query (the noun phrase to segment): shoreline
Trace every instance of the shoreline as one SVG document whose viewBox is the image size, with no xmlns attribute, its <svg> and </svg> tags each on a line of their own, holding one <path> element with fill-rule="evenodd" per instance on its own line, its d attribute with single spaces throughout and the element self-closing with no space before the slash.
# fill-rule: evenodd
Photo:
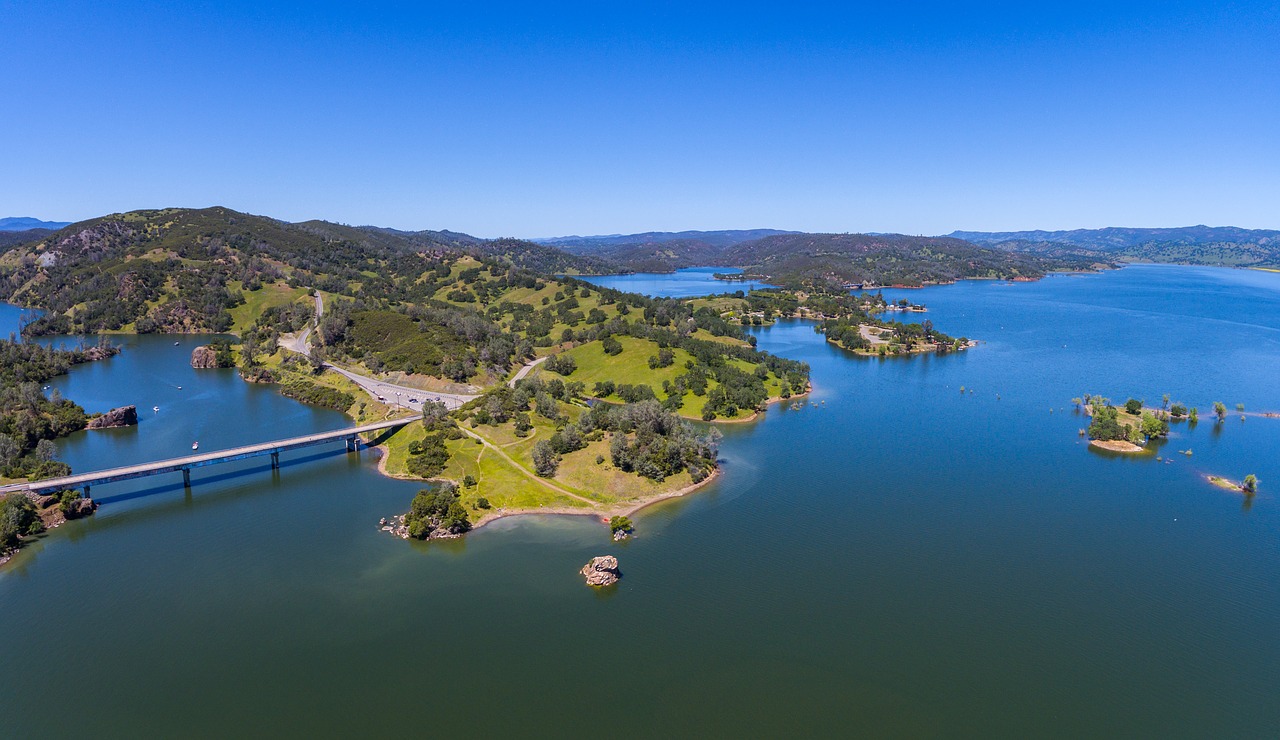
<svg viewBox="0 0 1280 740">
<path fill-rule="evenodd" d="M 673 491 L 657 494 L 640 502 L 630 502 L 621 508 L 600 508 L 588 509 L 560 507 L 529 509 L 516 509 L 488 512 L 472 524 L 472 532 L 496 520 L 516 516 L 546 515 L 555 516 L 598 516 L 605 519 L 617 515 L 628 516 L 647 507 L 663 501 L 686 496 L 718 479 L 722 472 L 719 465 L 703 480 Z M 376 468 L 379 474 L 390 479 L 409 482 L 430 483 L 450 482 L 459 485 L 457 481 L 446 478 L 431 478 L 427 479 L 391 474 L 385 467 L 390 453 L 384 444 L 366 449 L 376 450 L 379 456 Z"/>
<path fill-rule="evenodd" d="M 488 513 L 473 524 L 471 531 L 475 531 L 493 522 L 506 518 L 522 516 L 578 516 L 599 517 L 604 521 L 613 516 L 628 516 L 645 508 L 667 500 L 681 498 L 702 488 L 719 478 L 722 471 L 718 467 L 702 481 L 671 492 L 660 494 L 641 502 L 631 503 L 623 508 L 613 509 L 608 508 L 591 510 L 587 510 L 558 507 L 531 509 L 514 509 Z"/>
<path fill-rule="evenodd" d="M 1135 454 L 1150 451 L 1146 448 L 1124 440 L 1090 440 L 1089 445 L 1096 448 L 1118 453 Z"/>
</svg>

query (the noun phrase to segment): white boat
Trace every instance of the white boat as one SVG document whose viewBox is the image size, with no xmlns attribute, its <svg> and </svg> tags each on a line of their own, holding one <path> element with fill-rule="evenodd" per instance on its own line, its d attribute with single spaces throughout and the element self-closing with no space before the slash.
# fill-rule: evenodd
<svg viewBox="0 0 1280 740">
<path fill-rule="evenodd" d="M 159 409 L 159 407 L 157 406 L 153 406 L 153 412 L 154 412 L 158 413 Z"/>
<path fill-rule="evenodd" d="M 198 442 L 193 442 L 192 446 L 192 450 L 197 450 L 198 448 Z"/>
<path fill-rule="evenodd" d="M 179 346 L 179 342 L 177 341 L 175 341 L 174 344 L 174 346 Z"/>
</svg>

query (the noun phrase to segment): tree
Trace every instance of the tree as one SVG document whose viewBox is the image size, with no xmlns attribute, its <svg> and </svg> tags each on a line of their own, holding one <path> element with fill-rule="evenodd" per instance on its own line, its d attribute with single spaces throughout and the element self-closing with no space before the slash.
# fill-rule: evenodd
<svg viewBox="0 0 1280 740">
<path fill-rule="evenodd" d="M 51 441 L 47 439 L 41 439 L 37 444 L 34 450 L 34 454 L 37 459 L 43 462 L 47 462 L 53 459 L 57 454 L 57 446 Z"/>
<path fill-rule="evenodd" d="M 1142 408 L 1142 402 L 1136 399 L 1130 398 L 1125 404 L 1126 411 L 1130 414 L 1136 415 L 1140 413 Z"/>
<path fill-rule="evenodd" d="M 1198 423 L 1198 408 L 1192 407 L 1189 412 L 1189 419 L 1190 423 L 1194 424 Z"/>
<path fill-rule="evenodd" d="M 536 443 L 532 453 L 536 473 L 540 476 L 549 478 L 554 476 L 557 472 L 558 464 L 555 453 L 547 440 L 542 440 Z"/>
<path fill-rule="evenodd" d="M 1162 409 L 1167 409 L 1170 401 L 1170 397 L 1167 393 L 1162 396 Z"/>
<path fill-rule="evenodd" d="M 1214 411 L 1217 417 L 1218 424 L 1224 422 L 1227 412 L 1225 405 L 1219 401 L 1214 403 Z"/>
<path fill-rule="evenodd" d="M 634 530 L 634 526 L 631 520 L 626 516 L 612 516 L 609 523 L 611 532 L 615 534 L 621 531 L 629 533 Z"/>
<path fill-rule="evenodd" d="M 1248 474 L 1243 481 L 1242 487 L 1245 491 L 1251 494 L 1256 492 L 1257 484 L 1257 477 L 1253 474 Z"/>
<path fill-rule="evenodd" d="M 1167 434 L 1169 427 L 1168 422 L 1158 418 L 1150 413 L 1143 413 L 1141 418 L 1140 429 L 1141 433 L 1147 440 Z"/>
</svg>

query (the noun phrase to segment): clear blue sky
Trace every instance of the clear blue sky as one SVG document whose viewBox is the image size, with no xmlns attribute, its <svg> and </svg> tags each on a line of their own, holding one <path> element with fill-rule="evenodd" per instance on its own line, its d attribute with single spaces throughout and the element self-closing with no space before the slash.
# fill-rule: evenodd
<svg viewBox="0 0 1280 740">
<path fill-rule="evenodd" d="M 628 6 L 624 3 L 380 5 L 321 3 L 20 2 L 0 1 L 0 214 L 74 220 L 137 207 L 221 205 L 290 220 L 316 218 L 410 229 L 447 228 L 487 236 L 767 227 L 820 231 L 891 231 L 932 234 L 948 231 L 1207 224 L 1280 228 L 1280 3 L 873 4 L 839 8 L 775 2 Z"/>
</svg>

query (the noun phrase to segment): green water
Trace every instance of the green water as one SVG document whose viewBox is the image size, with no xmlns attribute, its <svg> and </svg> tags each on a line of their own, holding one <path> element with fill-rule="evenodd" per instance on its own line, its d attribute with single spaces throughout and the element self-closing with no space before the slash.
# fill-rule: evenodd
<svg viewBox="0 0 1280 740">
<path fill-rule="evenodd" d="M 406 543 L 376 531 L 377 518 L 403 510 L 417 487 L 377 476 L 370 453 L 301 452 L 275 476 L 262 464 L 206 469 L 191 493 L 163 478 L 103 486 L 98 516 L 60 528 L 0 571 L 0 610 L 8 627 L 0 652 L 0 735 L 13 736 L 517 734 L 1029 736 L 1274 736 L 1280 725 L 1280 419 L 1209 421 L 1212 401 L 1280 411 L 1280 274 L 1195 268 L 1133 267 L 1100 275 L 1052 278 L 1032 284 L 969 283 L 905 293 L 928 304 L 938 328 L 986 342 L 968 354 L 887 361 L 857 359 L 827 344 L 801 321 L 759 330 L 760 347 L 812 364 L 815 406 L 771 409 L 759 424 L 725 426 L 723 477 L 697 496 L 644 511 L 636 540 L 614 546 L 602 525 L 587 518 L 509 518 L 452 543 Z M 60 446 L 78 470 L 181 452 L 196 438 L 205 449 L 344 425 L 342 416 L 305 407 L 224 373 L 185 368 L 192 340 L 139 337 L 111 361 L 79 369 L 54 384 L 93 411 L 128 402 L 146 409 L 138 429 L 78 435 Z M 1203 411 L 1200 425 L 1175 424 L 1170 463 L 1097 454 L 1080 443 L 1069 399 L 1087 391 L 1155 400 L 1165 391 Z M 594 554 L 618 554 L 625 579 L 614 592 L 585 589 L 576 570 Z M 1203 483 L 1203 473 L 1258 474 L 1263 490 L 1251 501 Z"/>
</svg>

